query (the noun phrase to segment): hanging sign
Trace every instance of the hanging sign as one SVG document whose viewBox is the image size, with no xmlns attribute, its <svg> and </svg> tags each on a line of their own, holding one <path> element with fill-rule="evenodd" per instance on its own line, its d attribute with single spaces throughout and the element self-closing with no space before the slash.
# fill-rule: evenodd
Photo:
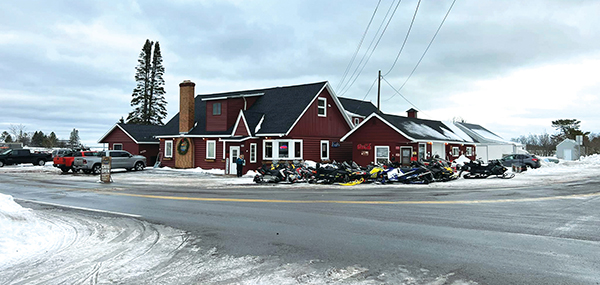
<svg viewBox="0 0 600 285">
<path fill-rule="evenodd" d="M 332 145 L 333 148 L 336 148 L 340 147 L 340 143 L 338 142 L 333 142 Z"/>
</svg>

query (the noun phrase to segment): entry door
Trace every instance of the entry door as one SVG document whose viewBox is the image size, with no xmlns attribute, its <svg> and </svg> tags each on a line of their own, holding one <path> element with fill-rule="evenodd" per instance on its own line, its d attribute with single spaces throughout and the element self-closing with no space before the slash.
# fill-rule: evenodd
<svg viewBox="0 0 600 285">
<path fill-rule="evenodd" d="M 230 152 L 229 150 L 230 155 L 229 160 L 230 158 L 229 174 L 236 174 L 237 172 L 236 160 L 237 160 L 240 154 L 240 147 L 238 146 L 230 146 Z"/>
<path fill-rule="evenodd" d="M 564 158 L 564 159 L 569 161 L 572 160 L 572 150 L 570 149 L 565 149 L 563 150 Z"/>
<path fill-rule="evenodd" d="M 408 166 L 411 164 L 412 148 L 401 147 L 401 162 L 403 166 Z"/>
</svg>

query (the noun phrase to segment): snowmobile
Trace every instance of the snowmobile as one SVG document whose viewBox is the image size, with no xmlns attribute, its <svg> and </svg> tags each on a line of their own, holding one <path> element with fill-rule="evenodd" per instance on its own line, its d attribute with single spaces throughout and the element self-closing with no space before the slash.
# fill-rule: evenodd
<svg viewBox="0 0 600 285">
<path fill-rule="evenodd" d="M 439 158 L 435 158 L 430 161 L 427 167 L 431 172 L 433 177 L 433 180 L 437 182 L 445 182 L 453 180 L 458 178 L 458 175 L 455 174 L 451 167 L 449 167 L 448 162 Z"/>
<path fill-rule="evenodd" d="M 480 160 L 475 160 L 464 164 L 461 169 L 459 173 L 459 178 L 464 171 L 469 172 L 462 176 L 466 179 L 484 179 L 490 176 L 494 175 L 499 178 L 505 179 L 509 179 L 514 177 L 516 175 L 505 173 L 508 169 L 504 166 L 503 166 L 499 160 L 492 160 L 486 165 Z"/>
<path fill-rule="evenodd" d="M 284 168 L 279 165 L 275 166 L 275 165 L 268 166 L 270 165 L 263 164 L 260 168 L 257 169 L 257 173 L 254 178 L 253 181 L 257 183 L 277 183 L 281 181 L 286 181 L 286 176 L 284 172 Z"/>
</svg>

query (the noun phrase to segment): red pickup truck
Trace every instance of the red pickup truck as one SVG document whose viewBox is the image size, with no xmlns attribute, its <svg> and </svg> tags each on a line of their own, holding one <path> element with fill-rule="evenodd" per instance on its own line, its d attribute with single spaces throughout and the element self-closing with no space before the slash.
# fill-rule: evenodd
<svg viewBox="0 0 600 285">
<path fill-rule="evenodd" d="M 67 173 L 70 169 L 74 173 L 78 172 L 78 169 L 73 168 L 73 164 L 75 157 L 89 156 L 93 156 L 98 152 L 94 151 L 78 151 L 74 150 L 72 151 L 68 151 L 53 158 L 53 166 L 61 169 L 62 173 Z"/>
</svg>

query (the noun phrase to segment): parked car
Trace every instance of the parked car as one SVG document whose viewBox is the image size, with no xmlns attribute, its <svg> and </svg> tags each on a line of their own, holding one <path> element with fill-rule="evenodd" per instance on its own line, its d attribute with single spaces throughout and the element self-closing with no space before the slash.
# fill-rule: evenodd
<svg viewBox="0 0 600 285">
<path fill-rule="evenodd" d="M 3 167 L 5 165 L 28 163 L 43 166 L 48 161 L 52 161 L 51 154 L 45 153 L 32 152 L 28 149 L 8 149 L 0 153 L 0 167 Z"/>
<path fill-rule="evenodd" d="M 53 158 L 53 166 L 59 168 L 62 172 L 66 173 L 70 170 L 75 173 L 79 171 L 77 169 L 73 168 L 73 164 L 76 157 L 81 157 L 86 156 L 84 157 L 94 156 L 96 153 L 96 151 L 71 150 L 70 150 L 68 151 L 61 151 L 58 155 Z"/>
<path fill-rule="evenodd" d="M 541 167 L 541 163 L 539 158 L 537 156 L 529 154 L 509 154 L 511 155 L 506 155 L 501 158 L 500 160 L 504 166 L 511 167 L 512 167 L 513 164 L 518 165 L 523 165 L 529 168 L 537 168 Z"/>
<path fill-rule="evenodd" d="M 111 150 L 107 151 L 103 151 L 99 152 L 94 156 L 76 157 L 74 158 L 73 167 L 76 171 L 82 170 L 86 174 L 92 173 L 99 174 L 101 170 L 101 163 L 102 157 L 107 156 L 111 157 L 111 169 L 123 168 L 129 171 L 130 170 L 142 171 L 146 166 L 146 157 L 139 155 L 133 155 L 127 151 L 119 150 Z"/>
</svg>

